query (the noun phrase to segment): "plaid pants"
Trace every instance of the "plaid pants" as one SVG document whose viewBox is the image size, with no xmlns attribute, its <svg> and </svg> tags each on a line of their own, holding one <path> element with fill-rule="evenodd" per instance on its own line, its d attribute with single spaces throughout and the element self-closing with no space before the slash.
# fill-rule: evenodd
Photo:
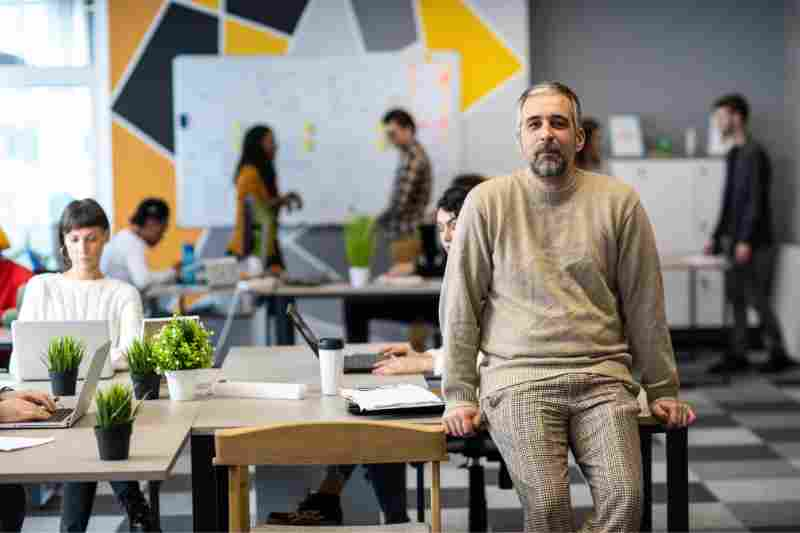
<svg viewBox="0 0 800 533">
<path fill-rule="evenodd" d="M 481 407 L 490 432 L 507 465 L 523 508 L 526 532 L 576 532 L 570 500 L 567 450 L 571 449 L 590 487 L 595 510 L 580 530 L 592 532 L 626 532 L 639 530 L 641 510 L 641 456 L 638 423 L 639 405 L 634 395 L 619 381 L 608 377 L 582 373 L 575 373 L 540 381 L 528 382 L 501 390 L 482 399 Z"/>
</svg>

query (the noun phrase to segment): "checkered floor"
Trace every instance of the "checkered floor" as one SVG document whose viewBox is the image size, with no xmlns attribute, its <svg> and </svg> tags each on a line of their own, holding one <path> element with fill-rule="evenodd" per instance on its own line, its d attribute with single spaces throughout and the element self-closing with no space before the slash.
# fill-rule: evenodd
<svg viewBox="0 0 800 533">
<path fill-rule="evenodd" d="M 784 385 L 756 376 L 744 376 L 725 386 L 705 386 L 685 391 L 684 397 L 696 406 L 700 419 L 690 432 L 691 527 L 693 531 L 800 531 L 800 385 Z M 176 476 L 164 485 L 162 496 L 163 524 L 165 531 L 191 531 L 191 499 L 188 455 L 184 454 L 176 467 Z M 458 467 L 464 462 L 454 455 L 443 471 L 444 527 L 449 531 L 465 531 L 467 527 L 467 471 Z M 489 463 L 487 467 L 487 493 L 490 529 L 494 531 L 519 531 L 522 523 L 520 507 L 514 492 L 497 488 L 497 465 Z M 126 525 L 113 501 L 107 484 L 101 484 L 93 518 L 90 524 L 91 531 L 126 531 Z M 654 456 L 654 529 L 662 530 L 666 528 L 665 481 L 665 462 L 663 442 L 657 440 Z M 57 496 L 45 508 L 31 510 L 23 531 L 57 531 L 60 503 Z M 575 466 L 571 470 L 573 503 L 579 516 L 585 514 L 591 503 L 590 494 Z M 410 493 L 409 502 L 415 501 Z"/>
</svg>

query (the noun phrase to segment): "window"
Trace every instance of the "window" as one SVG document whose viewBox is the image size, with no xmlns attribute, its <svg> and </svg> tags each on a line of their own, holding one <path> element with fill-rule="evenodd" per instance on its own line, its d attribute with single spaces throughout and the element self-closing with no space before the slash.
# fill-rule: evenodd
<svg viewBox="0 0 800 533">
<path fill-rule="evenodd" d="M 9 254 L 23 264 L 32 266 L 29 255 L 21 252 L 30 249 L 47 259 L 45 267 L 56 268 L 57 247 L 53 228 L 65 204 L 73 198 L 94 197 L 96 192 L 95 114 L 93 92 L 94 76 L 90 59 L 88 10 L 84 0 L 0 0 L 0 224 L 9 236 L 12 248 Z"/>
</svg>

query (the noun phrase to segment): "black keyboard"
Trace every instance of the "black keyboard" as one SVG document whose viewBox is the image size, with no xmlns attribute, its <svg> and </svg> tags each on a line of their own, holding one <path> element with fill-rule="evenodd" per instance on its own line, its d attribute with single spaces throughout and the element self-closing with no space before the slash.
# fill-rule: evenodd
<svg viewBox="0 0 800 533">
<path fill-rule="evenodd" d="M 50 422 L 59 422 L 63 421 L 69 417 L 75 410 L 71 408 L 59 408 L 51 415 L 52 416 L 45 421 Z"/>
<path fill-rule="evenodd" d="M 344 358 L 344 373 L 370 373 L 376 363 L 380 358 L 380 354 L 374 353 L 351 354 Z"/>
</svg>

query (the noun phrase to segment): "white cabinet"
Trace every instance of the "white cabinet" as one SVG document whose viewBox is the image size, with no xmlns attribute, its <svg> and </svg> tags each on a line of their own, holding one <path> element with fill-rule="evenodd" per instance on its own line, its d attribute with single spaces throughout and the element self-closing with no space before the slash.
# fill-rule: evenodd
<svg viewBox="0 0 800 533">
<path fill-rule="evenodd" d="M 639 195 L 653 227 L 659 253 L 662 257 L 701 253 L 704 245 L 709 239 L 716 223 L 721 204 L 724 184 L 724 161 L 720 159 L 619 159 L 610 161 L 610 174 L 632 185 Z M 721 272 L 701 272 L 696 274 L 696 325 L 700 327 L 720 327 L 723 322 L 724 277 Z M 664 279 L 667 318 L 671 327 L 686 327 L 690 325 L 689 273 L 665 271 Z"/>
</svg>

